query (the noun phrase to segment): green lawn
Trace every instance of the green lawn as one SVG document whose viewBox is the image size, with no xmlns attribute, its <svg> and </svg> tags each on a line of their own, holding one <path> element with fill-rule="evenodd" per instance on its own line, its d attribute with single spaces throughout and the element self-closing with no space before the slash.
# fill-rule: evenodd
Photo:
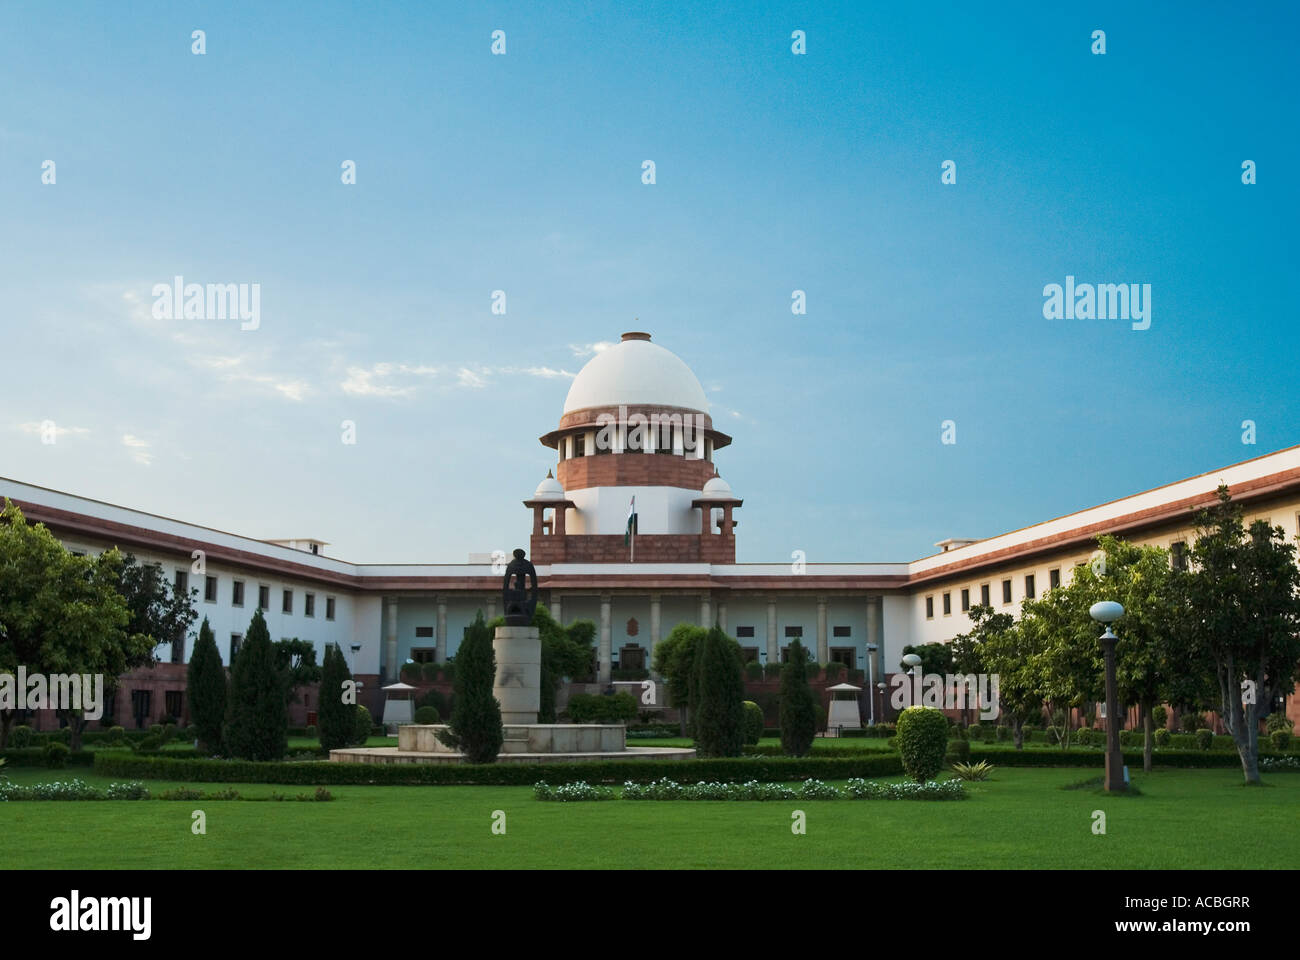
<svg viewBox="0 0 1300 960">
<path fill-rule="evenodd" d="M 962 802 L 851 801 L 817 802 L 664 802 L 542 803 L 525 787 L 330 787 L 336 800 L 325 803 L 216 801 L 0 802 L 0 869 L 73 868 L 284 868 L 381 867 L 495 869 L 539 867 L 584 868 L 1080 868 L 1290 868 L 1300 861 L 1300 831 L 1295 830 L 1295 811 L 1300 808 L 1300 774 L 1273 774 L 1264 788 L 1245 789 L 1236 770 L 1167 770 L 1134 777 L 1142 796 L 1110 797 L 1095 789 L 1060 790 L 1095 772 L 1077 769 L 1008 768 L 996 771 L 991 782 L 968 784 L 972 798 Z M 108 782 L 90 771 L 14 769 L 9 776 L 19 782 L 78 777 L 89 782 Z M 259 785 L 186 785 L 207 790 L 233 786 L 245 795 L 310 792 L 311 788 Z M 207 836 L 191 835 L 191 812 L 197 808 L 207 813 Z M 791 834 L 791 811 L 806 811 L 807 835 Z M 495 836 L 489 830 L 494 810 L 506 812 L 507 833 Z M 1092 811 L 1107 814 L 1107 835 L 1092 834 Z M 155 793 L 180 783 L 148 782 Z"/>
</svg>

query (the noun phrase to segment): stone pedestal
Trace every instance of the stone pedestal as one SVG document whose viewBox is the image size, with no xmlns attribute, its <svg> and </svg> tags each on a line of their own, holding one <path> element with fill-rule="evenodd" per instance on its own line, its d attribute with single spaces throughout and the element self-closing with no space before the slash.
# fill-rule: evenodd
<svg viewBox="0 0 1300 960">
<path fill-rule="evenodd" d="M 495 631 L 493 646 L 496 662 L 496 675 L 492 692 L 500 704 L 502 725 L 537 725 L 540 703 L 540 640 L 538 628 L 533 626 L 498 626 Z"/>
</svg>

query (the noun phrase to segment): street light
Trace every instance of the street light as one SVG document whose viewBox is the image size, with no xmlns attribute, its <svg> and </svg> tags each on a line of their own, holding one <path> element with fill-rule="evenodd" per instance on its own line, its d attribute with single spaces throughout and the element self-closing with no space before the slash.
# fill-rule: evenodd
<svg viewBox="0 0 1300 960">
<path fill-rule="evenodd" d="M 871 643 L 866 643 L 866 650 L 867 652 L 866 657 L 868 666 L 867 689 L 870 690 L 874 685 L 874 673 L 873 669 L 874 653 L 878 649 L 878 645 Z M 873 727 L 875 723 L 875 700 L 874 696 L 870 696 L 870 723 Z"/>
<path fill-rule="evenodd" d="M 1114 601 L 1101 601 L 1091 606 L 1089 613 L 1093 620 L 1105 625 L 1105 631 L 1099 639 L 1103 652 L 1105 664 L 1105 686 L 1107 722 L 1107 745 L 1105 757 L 1104 789 L 1108 792 L 1123 792 L 1128 788 L 1119 739 L 1119 733 L 1115 652 L 1116 636 L 1109 625 L 1122 616 L 1124 612 L 1122 605 Z"/>
</svg>

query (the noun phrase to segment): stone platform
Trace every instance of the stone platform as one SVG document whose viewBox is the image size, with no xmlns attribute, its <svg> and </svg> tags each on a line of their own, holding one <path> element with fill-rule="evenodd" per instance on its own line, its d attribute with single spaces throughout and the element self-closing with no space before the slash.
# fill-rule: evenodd
<svg viewBox="0 0 1300 960">
<path fill-rule="evenodd" d="M 622 725 L 572 724 L 503 724 L 504 741 L 497 762 L 546 763 L 610 759 L 652 758 L 657 759 L 688 759 L 696 756 L 695 749 L 660 747 L 627 747 L 626 728 Z M 398 728 L 398 747 L 337 749 L 330 751 L 330 761 L 372 763 L 419 763 L 462 762 L 462 754 L 442 744 L 436 734 L 447 729 L 445 724 L 431 725 L 403 725 Z"/>
</svg>

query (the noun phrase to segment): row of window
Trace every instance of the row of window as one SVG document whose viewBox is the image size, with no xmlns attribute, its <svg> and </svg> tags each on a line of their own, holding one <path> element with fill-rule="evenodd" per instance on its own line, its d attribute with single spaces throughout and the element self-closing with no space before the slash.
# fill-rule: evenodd
<svg viewBox="0 0 1300 960">
<path fill-rule="evenodd" d="M 205 602 L 214 603 L 218 601 L 218 580 L 216 576 L 209 575 L 204 578 L 203 598 Z M 232 580 L 232 606 L 242 608 L 245 604 L 245 580 Z M 258 584 L 258 608 L 269 611 L 271 589 L 268 585 Z M 316 594 L 307 591 L 304 595 L 304 617 L 316 617 Z M 183 570 L 177 570 L 175 574 L 175 587 L 178 592 L 187 594 L 189 589 L 188 572 Z M 291 615 L 294 611 L 294 590 L 284 589 L 282 593 L 282 613 Z M 325 619 L 335 620 L 336 598 L 327 595 L 325 602 Z"/>
<path fill-rule="evenodd" d="M 802 638 L 804 628 L 800 625 L 786 625 L 784 629 L 784 637 L 789 638 Z M 846 625 L 837 625 L 832 627 L 832 636 L 838 638 L 852 637 L 851 627 Z M 755 626 L 737 626 L 735 636 L 738 639 L 755 637 Z"/>
<path fill-rule="evenodd" d="M 682 450 L 675 451 L 669 435 L 665 443 L 656 442 L 652 451 L 647 448 L 649 444 L 643 444 L 641 440 L 630 434 L 626 439 L 626 445 L 621 452 L 630 453 L 640 453 L 644 452 L 665 455 L 684 456 L 686 451 Z M 571 458 L 566 456 L 567 446 L 566 440 L 562 438 L 558 444 L 558 457 L 561 461 L 588 455 L 586 449 L 586 435 L 576 433 L 573 437 L 574 452 Z M 592 455 L 607 454 L 615 452 L 607 446 L 593 443 Z M 712 441 L 705 439 L 704 444 L 704 459 L 711 460 L 712 452 Z"/>
<path fill-rule="evenodd" d="M 1170 562 L 1173 569 L 1182 571 L 1188 568 L 1187 545 L 1185 541 L 1175 541 L 1170 546 Z M 1024 578 L 1024 599 L 1034 599 L 1036 595 L 1035 575 L 1027 574 Z M 1002 604 L 1007 605 L 1012 602 L 1012 579 L 1002 579 L 1001 584 Z M 952 614 L 951 592 L 941 594 L 942 612 L 945 617 Z M 1049 589 L 1055 589 L 1061 582 L 1060 567 L 1049 570 Z M 970 588 L 963 588 L 960 592 L 962 613 L 968 612 L 970 608 Z M 933 619 L 935 615 L 934 595 L 926 596 L 926 619 Z M 990 605 L 990 584 L 982 584 L 980 588 L 981 598 L 980 603 L 986 606 Z"/>
<path fill-rule="evenodd" d="M 1024 599 L 1032 599 L 1036 597 L 1036 579 L 1034 574 L 1025 574 L 1024 579 Z M 1001 581 L 1001 597 L 1003 606 L 1012 604 L 1012 579 L 1008 578 Z M 980 604 L 991 607 L 991 583 L 980 584 Z M 971 605 L 971 588 L 963 588 L 960 592 L 961 612 L 969 612 Z M 941 596 L 943 616 L 952 615 L 952 592 L 944 592 Z M 1049 589 L 1055 589 L 1061 583 L 1060 568 L 1052 568 L 1049 572 Z M 925 597 L 926 619 L 933 619 L 935 615 L 935 595 Z"/>
</svg>

